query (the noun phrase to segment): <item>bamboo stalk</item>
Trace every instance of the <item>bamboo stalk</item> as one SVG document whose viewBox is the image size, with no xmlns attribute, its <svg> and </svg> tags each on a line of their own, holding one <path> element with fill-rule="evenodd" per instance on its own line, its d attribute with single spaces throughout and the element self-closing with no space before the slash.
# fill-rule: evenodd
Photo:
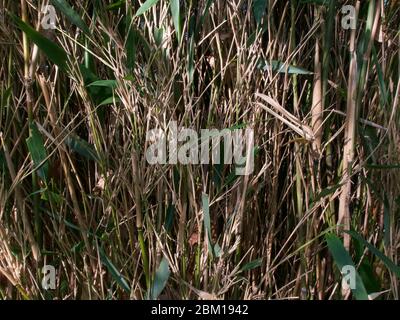
<svg viewBox="0 0 400 320">
<path fill-rule="evenodd" d="M 375 1 L 371 0 L 369 4 L 364 41 L 364 47 L 360 53 L 356 53 L 356 30 L 352 30 L 350 42 L 350 50 L 351 60 L 349 72 L 347 109 L 346 116 L 346 122 L 343 155 L 343 178 L 344 184 L 342 188 L 339 205 L 339 213 L 338 226 L 343 222 L 343 230 L 350 230 L 351 216 L 349 207 L 351 194 L 351 173 L 355 158 L 355 149 L 357 133 L 357 129 L 359 120 L 359 108 L 364 91 L 364 86 L 366 81 L 367 69 L 373 40 L 376 35 L 380 13 L 380 6 L 375 6 Z M 350 235 L 346 233 L 343 235 L 345 248 L 349 251 L 350 247 Z M 361 68 L 357 64 L 357 60 L 359 54 L 362 54 Z M 357 16 L 361 4 L 357 0 L 356 7 Z"/>
<path fill-rule="evenodd" d="M 297 217 L 297 221 L 301 221 L 303 217 L 303 194 L 302 177 L 301 154 L 299 142 L 295 142 L 294 155 L 295 159 L 296 191 L 296 201 Z M 295 34 L 296 26 L 296 17 L 297 1 L 291 1 L 291 28 L 290 35 L 291 33 L 290 52 L 291 55 L 296 49 L 296 32 Z M 300 296 L 302 288 L 306 287 L 305 277 L 300 277 L 306 269 L 306 264 L 305 257 L 302 255 L 298 271 L 299 276 L 296 281 L 295 289 L 295 293 Z M 298 117 L 300 113 L 299 107 L 298 82 L 298 78 L 295 73 L 293 76 L 293 106 L 295 115 Z M 299 235 L 298 237 L 299 245 L 303 244 L 305 237 L 306 230 L 303 225 L 299 229 Z M 296 65 L 296 61 L 294 61 L 294 65 Z"/>
<path fill-rule="evenodd" d="M 344 139 L 343 156 L 343 170 L 342 168 L 344 185 L 342 187 L 339 202 L 339 210 L 338 225 L 343 224 L 343 228 L 339 229 L 350 230 L 350 210 L 349 210 L 351 186 L 351 182 L 350 178 L 351 174 L 351 169 L 354 159 L 354 152 L 356 121 L 357 93 L 356 89 L 357 87 L 357 64 L 356 41 L 356 30 L 352 30 L 350 41 L 350 52 L 351 60 L 349 69 L 347 99 L 347 104 Z M 350 239 L 348 234 L 344 234 L 344 246 L 348 251 L 350 247 Z M 358 13 L 360 5 L 360 1 L 357 1 L 356 6 L 356 14 L 358 17 Z"/>
<path fill-rule="evenodd" d="M 30 76 L 30 47 L 28 38 L 25 32 L 22 33 L 23 39 L 23 46 L 24 68 L 24 83 L 26 98 L 26 107 L 28 114 L 28 120 L 29 122 L 33 121 L 34 116 L 33 111 L 32 84 L 32 79 Z M 35 238 L 25 211 L 21 212 L 23 216 L 24 226 L 27 231 L 28 237 L 31 243 L 32 250 L 35 260 L 39 262 L 40 256 L 40 248 Z M 34 195 L 33 213 L 35 224 L 36 236 L 39 237 L 41 236 L 41 223 L 38 194 Z M 22 20 L 26 23 L 30 22 L 29 21 L 27 6 L 26 0 L 21 0 L 21 14 Z M 34 190 L 38 190 L 38 184 L 36 172 L 32 172 L 32 186 Z M 20 193 L 17 197 L 21 197 Z"/>
<path fill-rule="evenodd" d="M 315 42 L 314 67 L 314 72 L 313 95 L 311 112 L 312 120 L 312 129 L 314 133 L 315 138 L 313 142 L 313 148 L 315 152 L 321 152 L 322 130 L 322 117 L 323 111 L 322 96 L 323 98 L 322 89 L 322 83 L 321 78 L 322 76 L 321 71 L 320 48 L 320 41 L 317 34 L 317 38 Z M 318 20 L 320 16 L 320 9 L 315 7 L 315 20 Z"/>
<path fill-rule="evenodd" d="M 143 217 L 141 201 L 142 201 L 141 192 L 140 188 L 141 184 L 139 176 L 138 158 L 135 150 L 132 156 L 132 171 L 134 183 L 134 191 L 136 210 L 136 225 L 138 232 L 138 237 L 142 258 L 143 268 L 145 276 L 147 289 L 150 290 L 151 283 L 149 263 L 147 247 L 144 237 L 143 230 Z"/>
<path fill-rule="evenodd" d="M 24 228 L 27 234 L 28 240 L 30 244 L 33 256 L 36 262 L 38 262 L 41 256 L 39 247 L 35 239 L 34 234 L 30 225 L 28 216 L 25 209 L 23 205 L 24 203 L 20 188 L 17 184 L 15 187 L 15 192 L 16 204 L 22 216 Z M 3 135 L 0 135 L 1 141 L 3 148 L 7 164 L 10 174 L 12 180 L 16 182 L 16 175 L 12 161 L 9 153 L 8 148 L 3 138 Z"/>
</svg>

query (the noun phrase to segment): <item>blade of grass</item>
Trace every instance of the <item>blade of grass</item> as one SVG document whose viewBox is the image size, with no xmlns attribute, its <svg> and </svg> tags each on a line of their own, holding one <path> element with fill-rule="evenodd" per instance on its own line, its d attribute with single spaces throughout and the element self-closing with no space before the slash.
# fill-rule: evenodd
<svg viewBox="0 0 400 320">
<path fill-rule="evenodd" d="M 61 69 L 66 72 L 67 66 L 68 55 L 63 49 L 53 42 L 45 37 L 23 21 L 15 15 L 11 14 L 12 17 L 18 27 L 45 53 L 47 57 Z"/>
<path fill-rule="evenodd" d="M 173 19 L 174 24 L 177 36 L 178 42 L 179 44 L 181 40 L 182 27 L 181 24 L 180 5 L 180 0 L 171 0 L 170 4 L 170 8 Z"/>
<path fill-rule="evenodd" d="M 90 30 L 83 20 L 82 20 L 80 16 L 69 4 L 66 0 L 50 0 L 50 1 L 54 6 L 55 7 L 63 13 L 69 21 L 83 31 L 87 36 L 91 36 Z"/>
<path fill-rule="evenodd" d="M 168 281 L 170 274 L 169 264 L 165 257 L 161 260 L 161 262 L 156 272 L 152 287 L 151 288 L 149 296 L 150 301 L 151 300 L 157 300 L 159 296 L 162 292 L 164 289 Z"/>
<path fill-rule="evenodd" d="M 325 237 L 329 249 L 333 257 L 336 264 L 340 271 L 346 266 L 351 266 L 355 269 L 354 264 L 347 250 L 343 245 L 341 241 L 336 235 L 332 234 L 326 234 Z M 355 278 L 356 277 L 355 289 L 352 289 L 352 291 L 355 296 L 357 300 L 368 300 L 368 294 L 363 283 L 361 277 L 356 270 Z"/>
<path fill-rule="evenodd" d="M 374 246 L 364 239 L 361 235 L 354 231 L 344 231 L 350 235 L 365 246 L 376 256 L 385 264 L 388 269 L 392 272 L 400 279 L 400 267 L 398 266 L 390 259 L 383 253 Z"/>
<path fill-rule="evenodd" d="M 141 6 L 138 10 L 135 15 L 135 17 L 137 17 L 143 14 L 147 11 L 152 7 L 157 4 L 159 0 L 146 0 Z"/>
<path fill-rule="evenodd" d="M 125 292 L 130 293 L 130 288 L 128 283 L 122 275 L 111 261 L 107 256 L 104 251 L 102 247 L 99 247 L 99 252 L 102 263 L 106 266 L 112 277 Z"/>
</svg>

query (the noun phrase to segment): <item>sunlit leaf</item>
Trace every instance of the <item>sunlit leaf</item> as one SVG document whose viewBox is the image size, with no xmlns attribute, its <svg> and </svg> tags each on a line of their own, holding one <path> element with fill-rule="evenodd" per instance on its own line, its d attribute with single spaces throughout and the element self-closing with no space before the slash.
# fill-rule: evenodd
<svg viewBox="0 0 400 320">
<path fill-rule="evenodd" d="M 135 16 L 137 17 L 143 14 L 153 6 L 156 5 L 159 0 L 146 0 L 142 5 L 137 11 Z"/>
<path fill-rule="evenodd" d="M 286 64 L 280 61 L 274 60 L 270 61 L 270 62 L 262 60 L 261 59 L 258 63 L 257 67 L 262 70 L 265 71 L 270 70 L 274 72 L 283 73 L 293 74 L 302 75 L 310 75 L 314 73 L 300 67 L 289 65 Z"/>
<path fill-rule="evenodd" d="M 169 264 L 165 257 L 161 260 L 161 262 L 156 272 L 153 284 L 150 291 L 150 295 L 149 296 L 150 300 L 156 300 L 164 289 L 168 281 L 170 274 Z"/>
<path fill-rule="evenodd" d="M 181 26 L 180 7 L 180 0 L 171 0 L 170 4 L 171 14 L 172 12 L 173 21 L 175 28 L 175 29 L 177 36 L 178 42 L 180 42 L 181 38 Z"/>
</svg>

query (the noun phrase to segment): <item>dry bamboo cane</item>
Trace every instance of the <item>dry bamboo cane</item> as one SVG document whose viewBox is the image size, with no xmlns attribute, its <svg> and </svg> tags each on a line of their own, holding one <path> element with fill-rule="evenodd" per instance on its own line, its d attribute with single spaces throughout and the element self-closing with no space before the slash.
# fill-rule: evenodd
<svg viewBox="0 0 400 320">
<path fill-rule="evenodd" d="M 23 43 L 24 65 L 24 84 L 26 96 L 26 106 L 28 114 L 29 119 L 32 120 L 33 116 L 32 87 L 31 86 L 32 79 L 30 76 L 30 48 L 28 38 L 25 32 L 23 32 Z M 28 239 L 30 243 L 33 256 L 36 262 L 40 260 L 40 249 L 38 244 L 36 240 L 32 229 L 26 212 L 21 203 L 18 205 L 20 209 L 22 216 L 24 227 L 27 233 Z M 26 23 L 28 23 L 28 13 L 27 4 L 25 0 L 21 0 L 21 12 L 22 20 Z M 17 187 L 16 192 L 17 202 L 20 202 L 22 196 Z M 36 185 L 36 177 L 34 172 L 33 177 L 33 184 Z M 37 210 L 36 205 L 34 210 Z M 15 177 L 15 171 L 14 173 L 14 179 Z"/>
<path fill-rule="evenodd" d="M 347 104 L 343 153 L 343 184 L 340 196 L 339 205 L 338 227 L 343 223 L 343 228 L 338 229 L 350 230 L 350 213 L 349 208 L 351 187 L 350 172 L 354 159 L 354 150 L 356 122 L 357 88 L 357 54 L 355 50 L 356 46 L 356 30 L 352 30 L 350 41 L 350 50 L 351 60 L 349 70 L 347 100 Z M 350 247 L 350 239 L 348 234 L 344 234 L 344 246 L 348 251 Z M 356 15 L 358 15 L 358 11 L 361 3 L 357 0 L 356 9 Z"/>
<path fill-rule="evenodd" d="M 74 211 L 77 218 L 87 252 L 88 252 L 89 258 L 93 272 L 95 272 L 96 268 L 96 264 L 94 260 L 94 255 L 87 234 L 87 227 L 79 206 L 79 202 L 76 194 L 74 184 L 68 166 L 68 158 L 65 151 L 60 147 L 59 151 L 61 162 L 62 167 L 67 183 L 68 188 L 73 204 Z M 61 133 L 57 125 L 57 120 L 53 108 L 53 104 L 51 100 L 50 95 L 46 81 L 43 75 L 39 75 L 39 84 L 43 93 L 48 112 L 55 136 L 60 137 Z"/>
<path fill-rule="evenodd" d="M 134 191 L 136 210 L 136 228 L 137 226 L 139 244 L 142 256 L 143 269 L 144 271 L 147 289 L 150 290 L 151 283 L 149 263 L 147 247 L 144 237 L 143 222 L 143 214 L 141 202 L 142 202 L 141 189 L 140 190 L 141 183 L 139 167 L 139 158 L 135 150 L 132 155 L 132 169 L 134 184 Z"/>
</svg>

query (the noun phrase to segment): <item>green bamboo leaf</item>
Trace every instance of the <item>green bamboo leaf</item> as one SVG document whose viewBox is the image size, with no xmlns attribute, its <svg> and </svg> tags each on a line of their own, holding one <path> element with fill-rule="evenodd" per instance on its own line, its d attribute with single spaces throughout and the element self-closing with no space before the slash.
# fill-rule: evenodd
<svg viewBox="0 0 400 320">
<path fill-rule="evenodd" d="M 164 289 L 168 281 L 170 274 L 169 264 L 166 258 L 164 257 L 161 262 L 156 272 L 154 280 L 153 285 L 151 288 L 149 298 L 151 300 L 156 300 Z"/>
<path fill-rule="evenodd" d="M 206 16 L 209 14 L 211 5 L 213 4 L 214 0 L 207 0 L 206 4 L 204 8 L 203 13 L 201 16 L 199 23 L 199 27 L 202 27 L 204 23 Z"/>
<path fill-rule="evenodd" d="M 134 26 L 132 22 L 132 10 L 133 9 L 129 8 L 127 15 L 125 19 L 126 31 L 127 37 L 126 35 L 125 48 L 127 57 L 126 64 L 129 69 L 132 69 L 134 66 L 137 48 L 139 44 L 140 39 L 139 32 L 135 30 Z"/>
<path fill-rule="evenodd" d="M 112 104 L 117 102 L 121 102 L 120 98 L 118 97 L 113 96 L 108 98 L 107 98 L 98 105 L 101 106 Z"/>
<path fill-rule="evenodd" d="M 88 27 L 77 12 L 72 8 L 66 0 L 50 0 L 50 1 L 54 7 L 55 7 L 63 13 L 69 21 L 83 31 L 86 35 L 90 36 L 90 31 Z"/>
<path fill-rule="evenodd" d="M 320 193 L 316 195 L 315 199 L 312 199 L 312 202 L 317 202 L 323 198 L 327 196 L 332 194 L 341 187 L 343 186 L 343 183 L 340 183 L 333 186 L 328 187 L 322 190 Z"/>
<path fill-rule="evenodd" d="M 107 87 L 113 89 L 115 89 L 117 86 L 117 80 L 99 80 L 94 82 L 93 82 L 88 85 L 87 87 L 95 86 L 96 87 Z"/>
<path fill-rule="evenodd" d="M 176 214 L 175 206 L 171 203 L 168 207 L 165 222 L 165 228 L 168 233 L 172 230 L 173 225 L 174 221 L 174 218 Z"/>
<path fill-rule="evenodd" d="M 121 0 L 116 2 L 115 2 L 111 4 L 106 7 L 106 10 L 115 10 L 121 8 L 124 4 L 125 6 L 126 0 Z"/>
<path fill-rule="evenodd" d="M 51 201 L 56 204 L 59 205 L 62 203 L 63 199 L 63 197 L 59 194 L 51 191 L 47 189 L 42 189 L 44 190 L 39 190 L 39 194 L 41 194 L 41 199 L 45 201 Z"/>
<path fill-rule="evenodd" d="M 376 51 L 375 45 L 373 46 L 372 47 L 372 55 L 373 61 L 376 67 L 380 92 L 380 96 L 381 106 L 384 110 L 388 102 L 388 91 L 387 91 L 383 73 L 383 71 L 379 62 Z"/>
<path fill-rule="evenodd" d="M 126 39 L 125 43 L 126 57 L 127 57 L 126 62 L 128 68 L 133 69 L 135 65 L 137 49 L 142 48 L 142 53 L 146 59 L 152 55 L 153 49 L 150 45 L 145 36 L 141 32 L 140 30 L 135 27 L 135 23 L 131 22 L 134 18 L 132 15 L 132 10 L 129 6 L 126 16 L 125 20 L 126 32 Z"/>
<path fill-rule="evenodd" d="M 33 162 L 38 175 L 43 181 L 47 181 L 49 167 L 48 160 L 46 162 L 47 154 L 42 137 L 35 123 L 31 122 L 29 125 L 30 129 L 30 137 L 26 140 L 27 146 Z"/>
<path fill-rule="evenodd" d="M 85 67 L 87 66 L 81 65 L 80 64 L 80 69 L 84 83 L 90 96 L 93 100 L 96 105 L 98 105 L 102 102 L 107 98 L 113 95 L 113 91 L 111 88 L 107 87 L 89 86 L 91 84 L 98 81 L 102 81 L 89 69 Z"/>
<path fill-rule="evenodd" d="M 175 28 L 177 36 L 178 42 L 180 42 L 181 38 L 181 29 L 182 29 L 181 25 L 180 6 L 180 0 L 171 0 L 170 6 L 171 14 L 172 12 L 173 21 Z"/>
<path fill-rule="evenodd" d="M 104 248 L 99 247 L 99 252 L 101 261 L 107 268 L 113 278 L 125 292 L 130 293 L 131 290 L 127 282 L 123 276 L 118 270 L 115 266 L 106 255 L 103 249 Z"/>
<path fill-rule="evenodd" d="M 263 17 L 264 16 L 267 5 L 267 0 L 254 0 L 253 3 L 253 12 L 257 25 L 260 25 Z"/>
<path fill-rule="evenodd" d="M 269 69 L 270 70 L 274 72 L 283 73 L 293 74 L 302 75 L 311 75 L 314 73 L 300 67 L 289 65 L 286 64 L 280 61 L 274 60 L 270 62 L 262 60 L 260 60 L 257 65 L 257 68 L 262 70 L 265 71 Z"/>
<path fill-rule="evenodd" d="M 32 41 L 38 46 L 38 48 L 42 50 L 49 59 L 63 70 L 67 70 L 67 65 L 68 55 L 63 49 L 53 42 L 45 37 L 30 26 L 24 22 L 18 17 L 12 14 L 11 15 L 20 30 L 21 29 L 28 37 Z"/>
<path fill-rule="evenodd" d="M 162 44 L 164 36 L 164 29 L 162 28 L 155 28 L 154 33 L 155 42 L 157 46 L 160 46 Z"/>
<path fill-rule="evenodd" d="M 8 101 L 11 96 L 12 91 L 12 87 L 10 87 L 4 91 L 2 91 L 0 102 L 0 107 L 2 107 L 2 108 L 7 106 Z"/>
<path fill-rule="evenodd" d="M 360 235 L 357 232 L 353 231 L 344 231 L 353 237 L 355 239 L 366 246 L 368 249 L 382 261 L 390 271 L 392 271 L 400 280 L 400 267 L 395 264 L 395 263 L 379 250 L 367 241 Z"/>
<path fill-rule="evenodd" d="M 84 243 L 85 242 L 81 241 L 77 243 L 71 248 L 71 252 L 75 254 L 80 254 L 82 251 L 84 247 Z"/>
<path fill-rule="evenodd" d="M 137 17 L 143 14 L 153 6 L 156 5 L 159 0 L 146 0 L 138 10 L 135 15 L 135 17 Z"/>
<path fill-rule="evenodd" d="M 77 136 L 71 134 L 65 139 L 65 143 L 70 149 L 79 154 L 85 158 L 89 160 L 94 160 L 92 161 L 100 162 L 100 157 L 94 147 L 90 144 L 84 140 Z"/>
<path fill-rule="evenodd" d="M 260 267 L 262 264 L 263 258 L 259 258 L 259 259 L 254 260 L 244 265 L 241 269 L 241 271 L 246 271 L 254 269 Z"/>
<path fill-rule="evenodd" d="M 349 254 L 343 245 L 341 240 L 335 235 L 331 234 L 326 234 L 325 237 L 329 250 L 331 253 L 338 268 L 339 268 L 340 272 L 344 266 L 352 266 L 355 270 L 355 266 Z M 352 291 L 357 300 L 368 300 L 368 294 L 363 283 L 362 279 L 356 270 L 356 278 L 355 289 L 352 289 Z"/>
</svg>

